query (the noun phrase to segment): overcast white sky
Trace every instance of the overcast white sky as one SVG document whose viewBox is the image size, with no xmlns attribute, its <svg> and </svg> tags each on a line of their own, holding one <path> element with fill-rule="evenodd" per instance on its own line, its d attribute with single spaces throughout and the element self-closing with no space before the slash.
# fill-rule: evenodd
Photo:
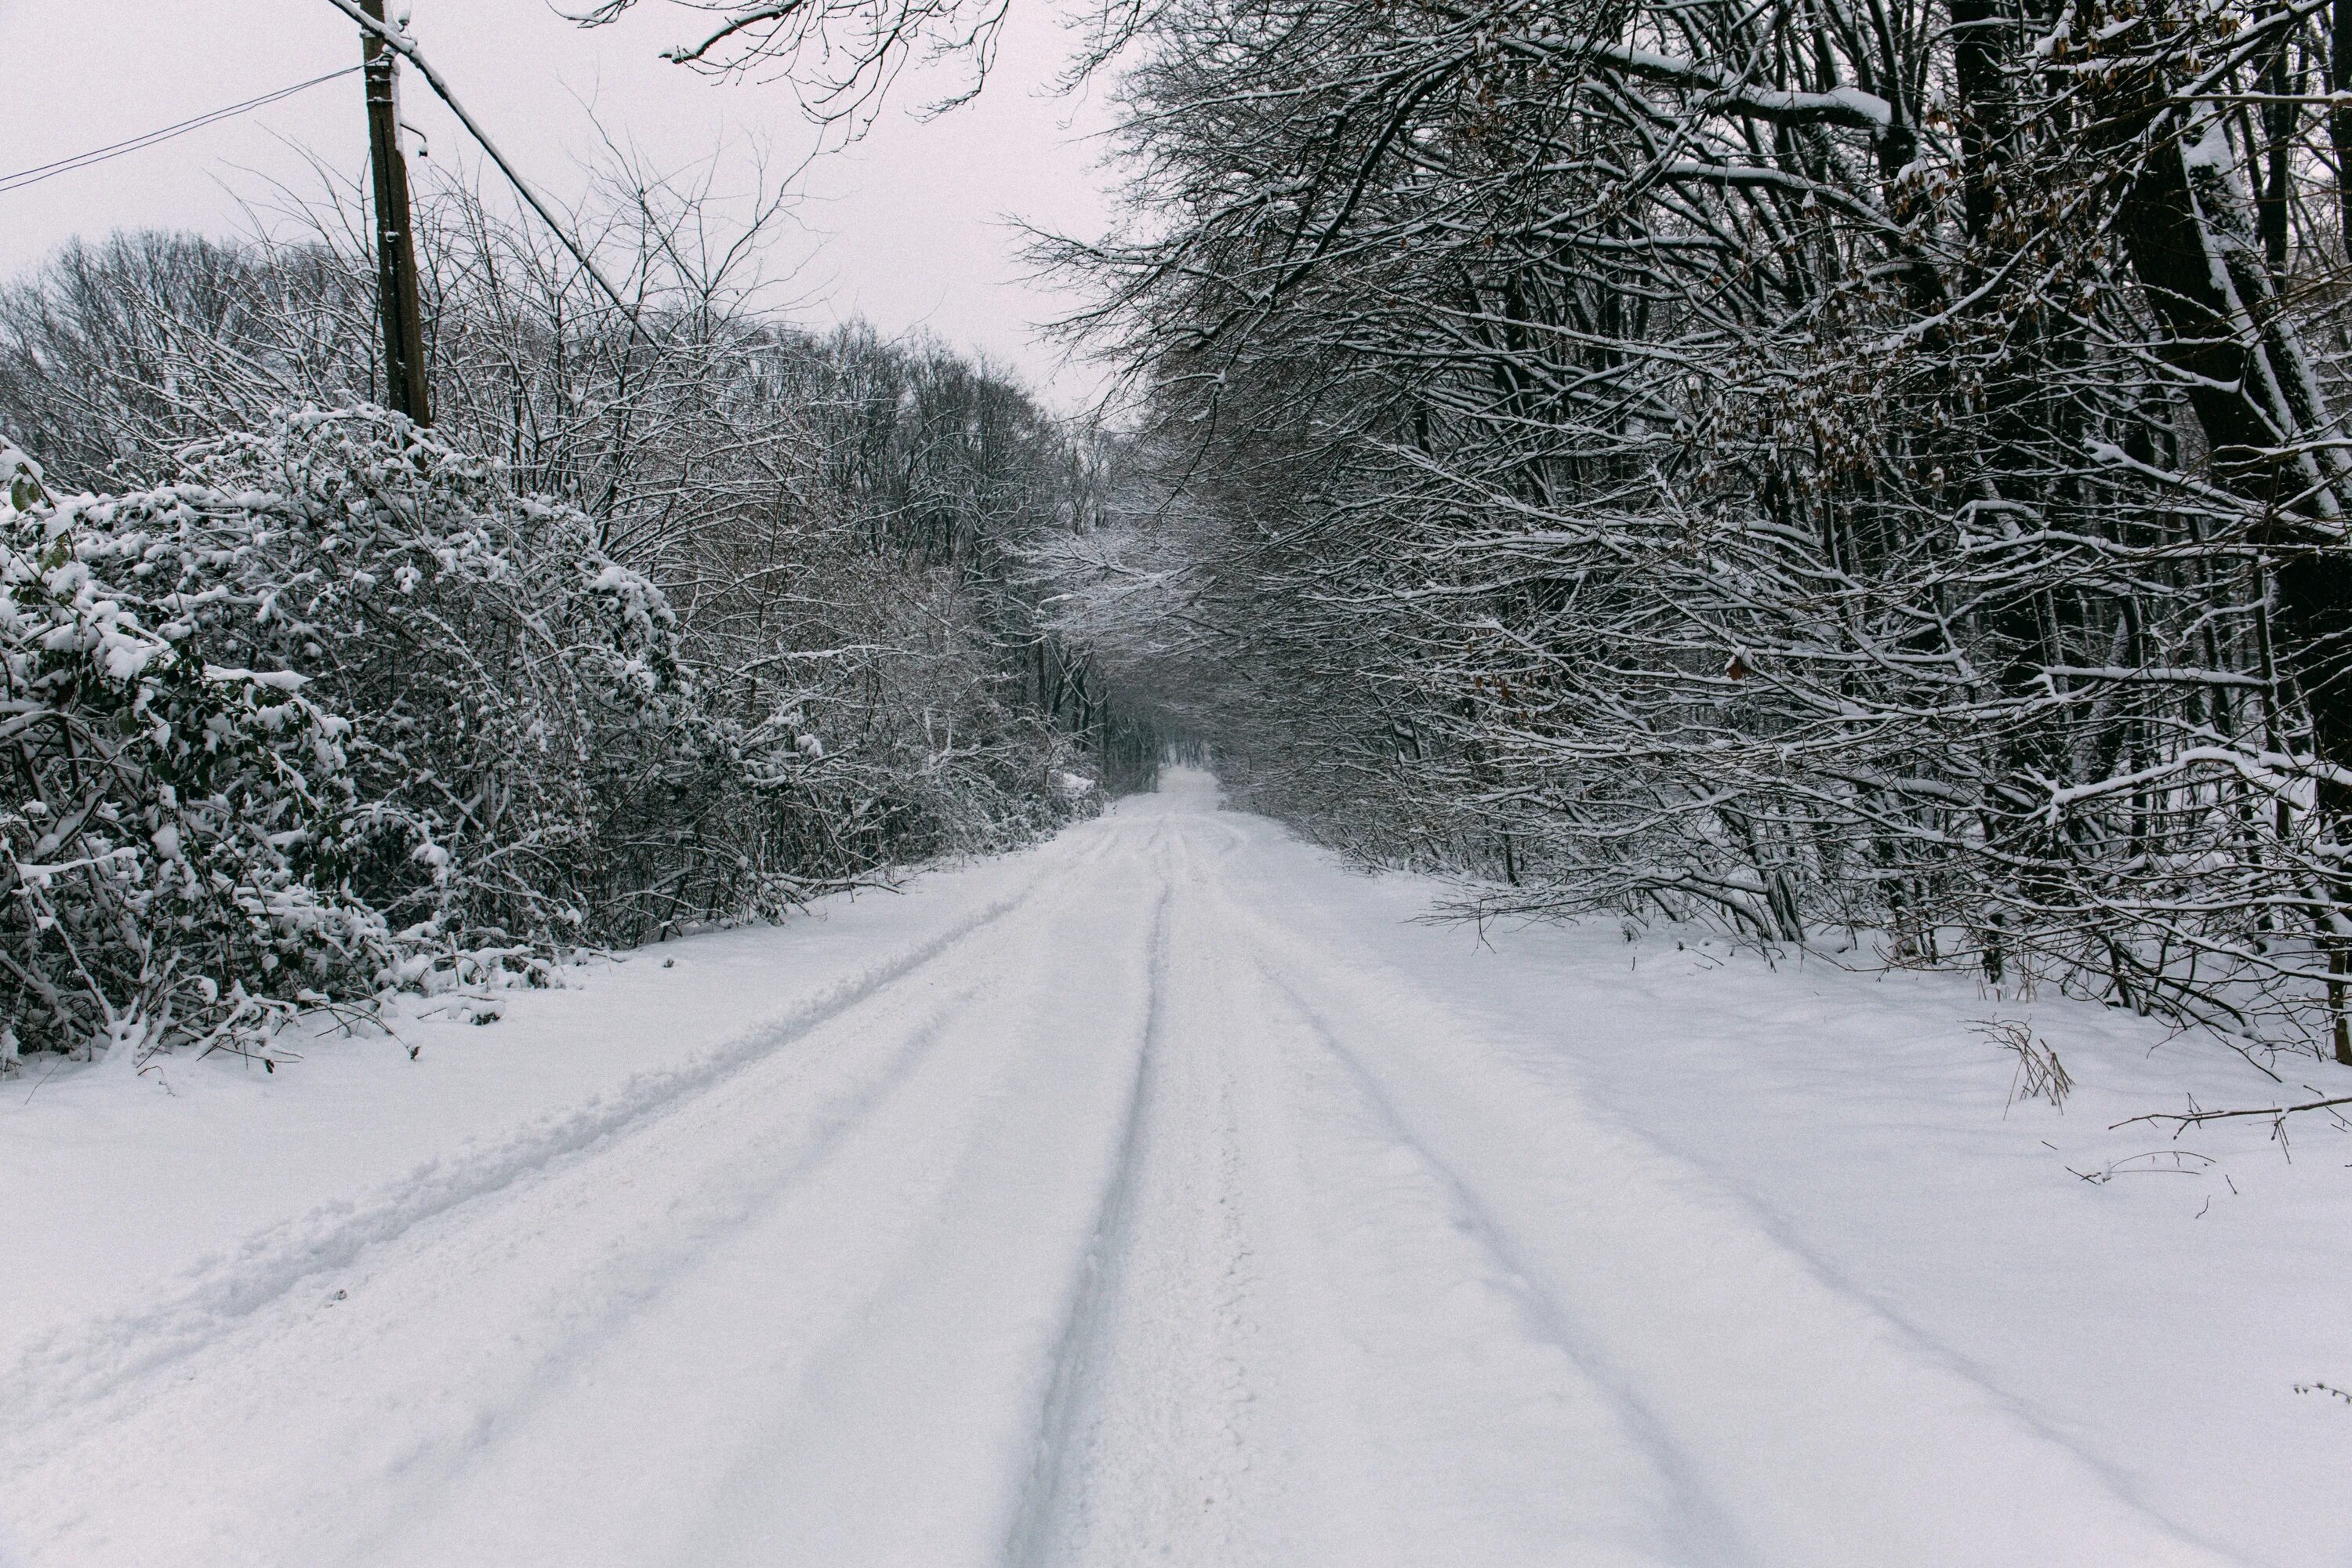
<svg viewBox="0 0 2352 1568">
<path fill-rule="evenodd" d="M 1092 233 L 1106 220 L 1093 133 L 1105 123 L 1099 102 L 1045 94 L 1066 47 L 1043 0 L 1017 0 L 998 71 L 979 101 L 928 123 L 915 117 L 923 85 L 908 83 L 866 140 L 818 162 L 802 181 L 800 256 L 796 314 L 818 322 L 860 313 L 889 333 L 922 326 L 959 347 L 986 351 L 1066 408 L 1082 401 L 1096 377 L 1033 342 L 1031 328 L 1071 302 L 1026 280 L 1007 214 L 1063 232 Z M 677 167 L 761 136 L 785 166 L 810 142 L 785 86 L 705 79 L 658 60 L 656 51 L 692 34 L 698 16 L 659 0 L 645 0 L 624 24 L 587 33 L 571 26 L 541 0 L 413 0 L 413 27 L 429 57 L 530 179 L 560 196 L 578 188 L 596 140 L 583 100 L 615 138 L 635 142 L 660 167 Z M 0 0 L 0 49 L 9 85 L 0 96 L 0 176 L 121 140 L 337 68 L 358 58 L 357 30 L 323 0 Z M 234 121 L 74 174 L 0 195 L 0 275 L 15 276 L 68 237 L 143 226 L 231 231 L 240 221 L 236 197 L 301 168 L 288 142 L 310 148 L 357 174 L 365 154 L 361 79 L 352 76 Z M 409 82 L 402 104 L 444 163 L 467 148 L 463 132 L 419 82 Z"/>
</svg>

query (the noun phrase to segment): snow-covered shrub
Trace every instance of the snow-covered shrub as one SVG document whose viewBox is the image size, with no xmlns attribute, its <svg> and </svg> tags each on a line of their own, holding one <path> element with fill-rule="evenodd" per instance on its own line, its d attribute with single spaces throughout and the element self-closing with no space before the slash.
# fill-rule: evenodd
<svg viewBox="0 0 2352 1568">
<path fill-rule="evenodd" d="M 236 245 L 152 233 L 68 248 L 37 276 L 0 290 L 0 426 L 35 440 L 58 489 L 104 492 L 59 501 L 96 573 L 181 625 L 211 665 L 302 679 L 301 698 L 348 721 L 336 896 L 379 916 L 393 949 L 382 977 L 410 985 L 541 967 L 568 944 L 622 945 L 711 922 L 765 917 L 912 861 L 1009 847 L 1097 807 L 1101 795 L 1056 788 L 1060 774 L 1110 781 L 1150 754 L 1089 663 L 1059 646 L 1038 610 L 1051 585 L 1018 581 L 1008 567 L 1023 539 L 1078 524 L 1072 442 L 1015 387 L 935 347 L 887 343 L 859 328 L 811 335 L 759 312 L 736 270 L 757 247 L 729 243 L 702 267 L 679 258 L 667 193 L 645 189 L 614 219 L 648 227 L 646 302 L 634 324 L 462 190 L 425 199 L 436 426 L 423 432 L 373 407 L 373 255 L 323 216 L 313 242 Z"/>
<path fill-rule="evenodd" d="M 579 510 L 515 493 L 494 467 L 376 407 L 301 411 L 193 449 L 174 482 L 146 491 L 67 505 L 117 571 L 139 576 L 216 660 L 255 669 L 303 671 L 316 698 L 353 720 L 347 757 L 357 796 L 354 889 L 413 942 L 534 944 L 573 940 L 591 928 L 618 868 L 690 816 L 695 798 L 722 791 L 735 768 L 725 734 L 702 713 L 678 667 L 675 617 L 658 590 L 599 551 L 592 524 Z"/>
<path fill-rule="evenodd" d="M 9 861 L 0 996 L 31 1019 L 18 1044 L 31 1049 L 249 1037 L 289 1005 L 503 970 L 529 974 L 568 944 L 630 942 L 712 919 L 774 916 L 824 889 L 908 858 L 1018 842 L 1070 813 L 1036 774 L 1072 761 L 1050 727 L 975 674 L 992 650 L 948 564 L 908 574 L 870 554 L 847 601 L 872 649 L 847 673 L 859 707 L 845 709 L 843 660 L 830 650 L 770 658 L 765 712 L 749 711 L 721 669 L 717 704 L 692 678 L 681 623 L 660 589 L 604 552 L 597 522 L 579 508 L 516 492 L 500 468 L 373 405 L 301 409 L 188 448 L 164 483 L 120 494 L 50 498 L 26 458 L 5 519 L 9 769 L 25 782 L 0 819 Z"/>
<path fill-rule="evenodd" d="M 238 1044 L 299 1001 L 373 988 L 391 954 L 383 921 L 350 888 L 362 832 L 344 721 L 312 700 L 302 675 L 239 659 L 205 636 L 205 605 L 185 594 L 169 538 L 114 527 L 106 508 L 51 501 L 31 460 L 0 442 L 9 491 L 0 510 L 0 1016 L 11 1020 L 16 1050 L 104 1046 L 126 1064 L 160 1047 L 190 1041 Z"/>
</svg>

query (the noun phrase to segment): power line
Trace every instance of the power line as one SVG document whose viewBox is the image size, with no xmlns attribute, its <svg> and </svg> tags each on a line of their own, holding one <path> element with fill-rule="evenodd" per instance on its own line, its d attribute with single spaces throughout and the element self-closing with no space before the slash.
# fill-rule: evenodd
<svg viewBox="0 0 2352 1568">
<path fill-rule="evenodd" d="M 308 89 L 364 69 L 357 65 L 334 71 L 128 140 L 0 177 L 0 195 L 147 148 L 213 124 L 277 102 Z"/>
<path fill-rule="evenodd" d="M 653 347 L 654 343 L 637 312 L 605 277 L 583 246 L 556 216 L 534 188 L 528 183 L 456 96 L 446 80 L 428 63 L 415 39 L 406 30 L 364 10 L 359 0 L 327 0 L 361 26 L 362 30 L 410 62 L 505 176 L 520 196 L 542 221 L 629 322 L 633 334 Z"/>
</svg>

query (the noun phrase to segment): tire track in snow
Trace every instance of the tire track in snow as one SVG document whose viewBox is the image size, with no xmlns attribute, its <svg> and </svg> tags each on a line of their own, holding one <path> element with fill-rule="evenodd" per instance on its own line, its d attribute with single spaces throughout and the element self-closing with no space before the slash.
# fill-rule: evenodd
<svg viewBox="0 0 2352 1568">
<path fill-rule="evenodd" d="M 1523 1079 L 1482 1094 L 1479 1078 L 1497 1072 L 1489 1048 L 1401 983 L 1329 956 L 1235 899 L 1229 908 L 1288 974 L 1259 963 L 1397 1136 L 1475 1211 L 1478 1225 L 1603 1383 L 1667 1441 L 1680 1470 L 1722 1478 L 1710 1489 L 1759 1559 L 1771 1563 L 2111 1568 L 2117 1563 L 2213 1568 L 2240 1560 L 2184 1532 L 2118 1489 L 2101 1468 L 2042 1427 L 1753 1222 L 1710 1178 L 1553 1086 Z M 2017 1517 L 2073 1520 L 2067 1542 L 2017 1539 L 2009 1521 Z M 1532 1151 L 1557 1150 L 1572 1138 L 1580 1147 L 1553 1169 L 1523 1163 Z M 1452 1047 L 1442 1071 L 1423 1060 L 1434 1038 Z M 1741 1453 L 1724 1436 L 1738 1426 L 1756 1451 Z M 1349 1040 L 1381 1046 L 1382 1068 Z M 1432 1130 L 1440 1106 L 1453 1125 Z"/>
<path fill-rule="evenodd" d="M 906 1031 L 887 1037 L 890 1049 L 878 1072 L 812 1120 L 804 1142 L 780 1150 L 763 1146 L 717 1169 L 698 1173 L 697 1188 L 714 1198 L 692 1223 L 650 1233 L 640 1246 L 599 1260 L 590 1275 L 569 1277 L 549 1291 L 593 1307 L 529 1358 L 514 1386 L 485 1407 L 479 1385 L 469 1385 L 466 1397 L 475 1407 L 457 1432 L 418 1421 L 404 1449 L 385 1467 L 414 1507 L 387 1507 L 383 1529 L 373 1536 L 358 1532 L 346 1560 L 355 1564 L 377 1562 L 409 1525 L 404 1515 L 430 1508 L 488 1449 L 568 1394 L 581 1372 L 609 1352 L 610 1344 L 668 1309 L 692 1271 L 822 1168 L 941 1047 L 950 1018 L 983 994 L 996 976 L 950 990 Z M 511 1356 L 501 1372 L 516 1369 Z"/>
<path fill-rule="evenodd" d="M 233 1331 L 239 1322 L 310 1280 L 348 1267 L 362 1254 L 444 1213 L 541 1173 L 550 1163 L 612 1138 L 730 1079 L 925 967 L 1019 909 L 1062 868 L 1053 861 L 1009 894 L 961 915 L 940 931 L 796 1003 L 772 1018 L 678 1065 L 635 1074 L 614 1089 L 540 1121 L 488 1146 L 419 1165 L 405 1177 L 352 1202 L 326 1205 L 254 1235 L 226 1258 L 194 1267 L 151 1306 L 63 1327 L 32 1342 L 0 1383 L 0 1404 L 19 1436 L 64 1408 L 90 1405 Z"/>
<path fill-rule="evenodd" d="M 1103 830 L 1115 844 L 1086 887 L 1073 890 L 1072 940 L 1041 947 L 1033 1015 L 985 1019 L 979 1036 L 1016 1047 L 995 1088 L 968 1103 L 954 1136 L 962 1152 L 919 1196 L 923 1218 L 894 1249 L 895 1263 L 877 1276 L 869 1303 L 795 1373 L 788 1415 L 730 1462 L 726 1501 L 681 1563 L 772 1562 L 979 1567 L 1004 1561 L 1049 1433 L 1057 1367 L 1068 1364 L 1093 1249 L 1123 1181 L 1153 1004 L 1162 826 L 1127 819 Z M 919 1462 L 925 1480 L 918 1497 L 904 1492 L 908 1464 Z"/>
<path fill-rule="evenodd" d="M 1568 1548 L 1594 1568 L 1721 1562 L 1720 1553 L 1672 1550 L 1660 1540 L 1661 1485 L 1641 1444 L 1595 1412 L 1605 1403 L 1580 1385 L 1564 1416 L 1558 1397 L 1566 1354 L 1558 1345 L 1529 1351 L 1526 1310 L 1503 1309 L 1475 1280 L 1501 1271 L 1478 1263 L 1446 1215 L 1415 1218 L 1416 1204 L 1367 1229 L 1360 1209 L 1333 1220 L 1335 1194 L 1396 1195 L 1394 1173 L 1356 1159 L 1355 1107 L 1310 1092 L 1280 1065 L 1305 1025 L 1268 990 L 1229 913 L 1210 899 L 1199 862 L 1232 853 L 1237 835 L 1203 817 L 1182 825 L 1173 847 L 1186 866 L 1160 937 L 1154 1029 L 1076 1305 L 1058 1345 L 1038 1454 L 1003 1562 L 1015 1568 L 1117 1568 L 1146 1559 L 1213 1568 L 1313 1563 L 1417 1564 L 1442 1557 L 1484 1564 L 1551 1563 Z M 1271 1226 L 1262 1263 L 1241 1205 Z M 1244 1156 L 1240 1093 L 1248 1096 L 1251 1154 Z M 1464 1477 L 1462 1459 L 1504 1473 Z"/>
<path fill-rule="evenodd" d="M 256 1306 L 230 1338 L 199 1343 L 150 1377 L 27 1435 L 26 1463 L 9 1471 L 20 1520 L 79 1542 L 82 1531 L 57 1516 L 55 1489 L 37 1483 L 45 1468 L 86 1468 L 119 1442 L 170 1461 L 142 1467 L 127 1484 L 149 1498 L 137 1513 L 171 1518 L 174 1560 L 192 1563 L 385 1562 L 406 1521 L 445 1511 L 451 1482 L 484 1466 L 586 1371 L 610 1375 L 609 1352 L 646 1319 L 689 1321 L 667 1304 L 679 1283 L 730 1252 L 730 1237 L 796 1187 L 938 1052 L 943 1029 L 1024 973 L 1023 956 L 1056 945 L 1034 920 L 1061 920 L 1106 847 L 1087 839 L 1017 889 L 919 944 L 934 958 L 953 946 L 946 987 L 922 988 L 909 949 L 863 973 L 899 966 L 900 983 L 878 987 L 879 1026 L 851 1005 L 795 1035 L 814 1048 L 760 1058 L 778 1071 L 755 1075 L 753 1062 L 523 1179 L 477 1195 L 437 1225 L 425 1217 L 364 1254 L 346 1306 L 288 1300 Z M 437 1564 L 477 1559 L 469 1544 L 410 1561 Z M 317 1384 L 314 1394 L 289 1404 L 286 1373 Z M 968 940 L 987 928 L 1004 941 L 982 949 Z"/>
<path fill-rule="evenodd" d="M 1164 1037 L 1171 889 L 1163 883 L 1152 910 L 1149 928 L 1144 1025 L 1133 1079 L 1125 1105 L 1110 1180 L 1105 1189 L 1053 1351 L 1034 1447 L 1035 1459 L 1024 1482 L 1003 1557 L 1007 1568 L 1026 1568 L 1044 1563 L 1059 1509 L 1066 1502 L 1066 1468 L 1099 1358 L 1107 1300 L 1118 1288 L 1117 1268 L 1134 1241 L 1132 1228 L 1143 1146 Z"/>
<path fill-rule="evenodd" d="M 1232 1063 L 1198 1000 L 1204 981 L 1196 849 L 1202 819 L 1161 823 L 1159 848 L 1181 865 L 1170 870 L 1152 932 L 1152 1008 L 1115 1174 L 1094 1227 L 1076 1299 L 1056 1348 L 1034 1458 L 1003 1560 L 1011 1568 L 1091 1563 L 1114 1568 L 1142 1560 L 1228 1568 L 1262 1561 L 1239 1531 L 1253 1501 L 1262 1513 L 1274 1464 L 1248 1419 L 1255 1407 L 1249 1373 L 1255 1261 L 1243 1216 L 1243 1175 L 1234 1119 Z"/>
<path fill-rule="evenodd" d="M 1059 947 L 1055 939 L 1084 921 L 1083 889 L 1066 879 L 1024 914 L 1021 945 L 932 1004 L 887 1069 L 856 1091 L 856 1103 L 829 1112 L 815 1143 L 777 1151 L 746 1143 L 747 1172 L 697 1173 L 696 1188 L 716 1186 L 729 1224 L 653 1239 L 657 1257 L 645 1286 L 557 1342 L 556 1354 L 520 1397 L 499 1402 L 497 1432 L 441 1445 L 435 1461 L 452 1484 L 417 1486 L 413 1519 L 349 1554 L 352 1563 L 441 1564 L 479 1552 L 495 1526 L 497 1561 L 553 1561 L 535 1542 L 550 1505 L 539 1478 L 560 1467 L 579 1471 L 614 1560 L 639 1563 L 737 1561 L 750 1552 L 741 1525 L 707 1539 L 696 1519 L 759 1520 L 779 1477 L 804 1469 L 784 1458 L 803 1414 L 826 1404 L 811 1391 L 845 1359 L 854 1363 L 878 1320 L 917 1287 L 936 1254 L 940 1217 L 955 1207 L 963 1167 L 1028 1060 L 1028 1041 L 1007 1023 L 1030 1016 L 1045 991 L 1020 957 Z M 578 1452 L 577 1433 L 597 1429 L 613 1405 L 642 1412 L 640 1439 L 695 1458 L 696 1480 L 675 1475 L 664 1498 L 629 1497 L 637 1467 L 623 1451 Z M 670 1346 L 688 1337 L 696 1394 L 681 1404 L 667 1373 Z M 719 1131 L 734 1137 L 744 1130 L 734 1108 L 723 1108 Z M 594 1278 L 562 1293 L 605 1294 Z M 773 1160 L 792 1168 L 761 1176 L 757 1166 Z"/>
<path fill-rule="evenodd" d="M 1584 1336 L 1531 1281 L 1528 1268 L 1476 1196 L 1444 1163 L 1418 1140 L 1334 1030 L 1263 958 L 1253 954 L 1252 969 L 1318 1056 L 1337 1067 L 1345 1107 L 1336 1115 L 1328 1104 L 1306 1113 L 1346 1127 L 1356 1145 L 1354 1163 L 1364 1167 L 1359 1188 L 1375 1190 L 1394 1208 L 1424 1207 L 1435 1212 L 1438 1245 L 1410 1246 L 1402 1226 L 1383 1250 L 1417 1253 L 1425 1274 L 1453 1273 L 1455 1308 L 1478 1321 L 1489 1343 L 1522 1339 L 1556 1355 L 1570 1372 L 1565 1402 L 1601 1406 L 1571 1440 L 1588 1452 L 1573 1468 L 1622 1469 L 1602 1516 L 1575 1528 L 1587 1554 L 1579 1561 L 1682 1565 L 1748 1565 L 1759 1560 L 1691 1459 L 1632 1389 L 1593 1358 Z M 1557 1382 L 1558 1372 L 1537 1365 L 1530 1382 Z"/>
</svg>

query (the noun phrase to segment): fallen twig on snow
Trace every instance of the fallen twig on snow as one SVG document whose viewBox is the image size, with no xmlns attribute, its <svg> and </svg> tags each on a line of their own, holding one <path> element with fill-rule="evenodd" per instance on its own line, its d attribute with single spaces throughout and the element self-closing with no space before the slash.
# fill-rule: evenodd
<svg viewBox="0 0 2352 1568">
<path fill-rule="evenodd" d="M 2306 1111 L 2352 1105 L 2352 1095 L 2323 1099 L 2294 1105 L 2210 1110 L 2192 1107 L 2189 1111 L 2177 1113 L 2146 1113 L 2111 1125 L 2110 1131 L 2141 1122 L 2169 1122 L 2175 1124 L 2176 1131 L 2213 1121 L 2256 1117 L 2269 1117 L 2283 1121 L 2286 1116 Z"/>
</svg>

